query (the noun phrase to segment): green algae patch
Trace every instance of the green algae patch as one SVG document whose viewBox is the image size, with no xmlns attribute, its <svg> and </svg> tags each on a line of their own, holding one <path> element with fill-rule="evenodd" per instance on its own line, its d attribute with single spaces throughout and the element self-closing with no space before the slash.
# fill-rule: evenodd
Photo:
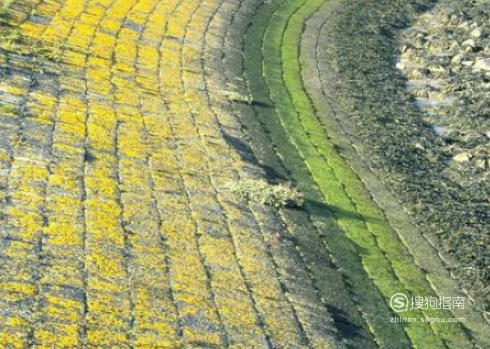
<svg viewBox="0 0 490 349">
<path fill-rule="evenodd" d="M 322 201 L 328 205 L 337 223 L 344 233 L 356 246 L 362 262 L 363 271 L 372 278 L 387 303 L 393 294 L 400 292 L 411 294 L 435 294 L 422 271 L 414 262 L 413 258 L 383 214 L 373 201 L 370 194 L 345 160 L 339 154 L 320 120 L 302 84 L 299 57 L 300 38 L 305 22 L 325 1 L 311 1 L 288 3 L 277 2 L 263 8 L 272 9 L 268 23 L 266 13 L 261 16 L 267 24 L 266 29 L 262 32 L 252 26 L 249 32 L 260 36 L 255 39 L 263 38 L 261 47 L 251 42 L 245 48 L 245 58 L 253 60 L 245 65 L 250 78 L 263 72 L 265 88 L 255 84 L 250 86 L 257 99 L 264 98 L 260 90 L 269 92 L 270 101 L 263 101 L 273 105 L 278 121 L 273 125 L 269 120 L 263 120 L 275 140 L 279 153 L 283 144 L 290 142 L 286 149 L 293 147 L 297 159 L 306 165 L 308 175 L 295 170 L 291 164 L 291 170 L 299 184 L 309 175 L 322 195 Z M 430 325 L 422 323 L 413 323 L 405 325 L 405 330 L 413 344 L 427 348 L 456 347 L 470 343 L 463 329 L 458 325 Z M 380 328 L 384 325 L 371 318 L 369 322 L 375 338 L 381 343 L 400 341 L 398 345 L 403 348 L 403 336 L 394 331 L 389 334 Z M 437 311 L 416 311 L 404 314 L 409 317 L 432 316 L 450 317 L 449 312 Z M 291 150 L 286 150 L 285 164 L 292 156 Z M 263 57 L 262 67 L 258 67 L 257 56 Z M 363 287 L 359 284 L 353 287 Z"/>
</svg>

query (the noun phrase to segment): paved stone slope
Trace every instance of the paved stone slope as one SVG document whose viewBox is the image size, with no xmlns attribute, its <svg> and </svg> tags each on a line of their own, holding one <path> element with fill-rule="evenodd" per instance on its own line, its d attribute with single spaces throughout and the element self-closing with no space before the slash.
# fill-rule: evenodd
<svg viewBox="0 0 490 349">
<path fill-rule="evenodd" d="M 234 115 L 221 109 L 222 96 L 209 97 L 206 86 L 216 83 L 202 65 L 209 47 L 219 44 L 225 28 L 220 24 L 238 9 L 239 2 L 207 1 L 115 0 L 28 1 L 14 6 L 12 23 L 18 26 L 22 34 L 61 49 L 59 64 L 45 63 L 44 72 L 26 69 L 23 58 L 13 52 L 8 54 L 9 71 L 1 81 L 2 101 L 12 105 L 8 113 L 1 112 L 2 244 L 0 342 L 1 348 L 271 348 L 326 348 L 336 344 L 335 331 L 328 330 L 329 316 L 308 279 L 285 282 L 282 277 L 288 267 L 303 268 L 288 257 L 271 252 L 271 236 L 282 229 L 278 216 L 266 208 L 242 205 L 240 199 L 222 190 L 225 183 L 259 171 L 246 164 L 226 142 L 225 134 L 236 137 L 242 132 Z M 289 293 L 290 287 L 298 287 L 312 295 L 306 300 Z"/>
<path fill-rule="evenodd" d="M 429 280 L 357 174 L 333 143 L 303 87 L 298 53 L 303 25 L 326 1 L 322 0 L 201 0 L 18 0 L 11 6 L 1 29 L 4 34 L 0 106 L 0 348 L 213 348 L 316 349 L 339 348 L 472 348 L 472 338 L 460 324 L 443 325 L 389 323 L 389 299 L 394 291 L 410 294 L 437 295 Z M 245 201 L 225 188 L 230 182 L 251 178 L 295 181 L 307 199 L 304 210 L 278 209 Z M 414 316 L 453 316 L 448 312 L 413 312 Z"/>
</svg>

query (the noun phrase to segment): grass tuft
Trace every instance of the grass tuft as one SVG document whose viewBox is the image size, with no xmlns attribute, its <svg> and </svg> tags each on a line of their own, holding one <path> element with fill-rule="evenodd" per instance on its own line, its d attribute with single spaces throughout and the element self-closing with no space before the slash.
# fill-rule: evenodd
<svg viewBox="0 0 490 349">
<path fill-rule="evenodd" d="M 229 91 L 222 91 L 222 94 L 228 98 L 228 100 L 232 102 L 243 103 L 251 105 L 254 103 L 253 99 L 250 95 L 242 94 L 237 92 Z"/>
<path fill-rule="evenodd" d="M 239 195 L 246 200 L 271 206 L 275 208 L 282 208 L 286 207 L 297 208 L 304 206 L 304 197 L 300 192 L 289 183 L 271 184 L 264 180 L 245 179 L 235 182 L 231 182 L 226 186 L 229 190 Z"/>
</svg>

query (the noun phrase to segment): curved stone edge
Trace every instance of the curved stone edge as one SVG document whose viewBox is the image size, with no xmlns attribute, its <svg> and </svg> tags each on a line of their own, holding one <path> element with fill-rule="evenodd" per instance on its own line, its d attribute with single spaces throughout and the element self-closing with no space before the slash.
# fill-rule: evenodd
<svg viewBox="0 0 490 349">
<path fill-rule="evenodd" d="M 308 93 L 318 111 L 320 117 L 333 141 L 337 144 L 340 153 L 348 162 L 353 171 L 360 177 L 376 203 L 381 207 L 387 218 L 411 253 L 418 266 L 426 271 L 428 280 L 435 291 L 440 295 L 456 295 L 462 291 L 466 293 L 452 276 L 448 269 L 458 267 L 457 262 L 451 257 L 436 250 L 434 243 L 417 228 L 403 206 L 377 175 L 369 165 L 361 139 L 356 136 L 355 127 L 345 115 L 345 111 L 329 97 L 330 93 L 334 88 L 335 74 L 332 70 L 325 52 L 319 49 L 331 43 L 323 41 L 321 35 L 325 27 L 325 19 L 340 6 L 345 6 L 345 0 L 332 0 L 327 2 L 307 21 L 302 38 L 300 58 L 303 66 L 302 75 Z M 484 347 L 490 344 L 488 334 L 490 329 L 481 312 L 467 308 L 451 310 L 456 317 L 462 317 L 466 319 L 465 326 L 470 329 L 478 343 Z"/>
</svg>

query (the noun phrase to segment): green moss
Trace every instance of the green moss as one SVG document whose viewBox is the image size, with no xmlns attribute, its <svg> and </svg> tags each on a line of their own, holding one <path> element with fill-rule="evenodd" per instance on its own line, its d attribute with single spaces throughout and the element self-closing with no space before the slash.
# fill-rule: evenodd
<svg viewBox="0 0 490 349">
<path fill-rule="evenodd" d="M 400 292 L 410 295 L 430 295 L 434 294 L 422 271 L 415 265 L 412 257 L 358 178 L 337 152 L 321 122 L 317 119 L 316 114 L 302 84 L 300 63 L 298 57 L 300 38 L 305 20 L 326 1 L 322 0 L 303 0 L 292 2 L 277 1 L 263 7 L 250 30 L 245 53 L 247 72 L 255 99 L 261 98 L 265 104 L 274 106 L 277 119 L 275 122 L 264 116 L 264 108 L 257 108 L 258 114 L 263 115 L 262 121 L 270 133 L 279 153 L 288 154 L 282 158 L 294 178 L 305 186 L 313 180 L 319 190 L 341 228 L 357 247 L 365 271 L 373 280 L 387 303 L 393 294 Z M 443 348 L 445 339 L 455 347 L 469 343 L 459 325 L 436 324 L 432 327 L 424 323 L 409 323 L 405 328 L 412 342 L 418 347 L 431 348 Z M 368 317 L 372 331 L 378 342 L 403 347 L 407 345 L 403 335 L 395 330 L 386 331 L 386 321 Z M 410 311 L 402 315 L 408 317 L 436 316 L 449 317 L 450 313 L 438 311 L 429 312 Z M 355 275 L 354 292 L 371 288 L 361 277 Z M 378 311 L 386 312 L 384 304 L 377 304 L 374 290 L 362 301 L 373 302 Z M 351 253 L 347 258 L 339 258 L 339 263 L 355 263 L 356 259 Z M 305 163 L 306 169 L 298 169 L 298 163 Z M 260 48 L 258 41 L 263 40 Z"/>
<path fill-rule="evenodd" d="M 18 108 L 14 105 L 8 104 L 1 104 L 0 107 L 0 113 L 7 114 L 11 115 L 16 113 L 17 109 Z"/>
<path fill-rule="evenodd" d="M 388 347 L 409 348 L 410 344 L 404 333 L 402 326 L 398 323 L 386 323 L 391 314 L 379 292 L 366 272 L 355 245 L 348 239 L 339 227 L 333 213 L 335 207 L 324 204 L 325 200 L 303 159 L 292 142 L 276 113 L 280 110 L 287 112 L 282 103 L 274 103 L 269 96 L 269 89 L 264 77 L 266 68 L 274 68 L 262 61 L 264 56 L 272 58 L 268 52 L 263 52 L 261 47 L 269 47 L 280 52 L 279 46 L 271 46 L 264 36 L 267 29 L 275 12 L 284 2 L 280 0 L 263 5 L 259 10 L 247 34 L 245 41 L 244 56 L 245 72 L 248 79 L 254 100 L 260 101 L 260 105 L 255 106 L 257 121 L 253 118 L 248 123 L 253 126 L 259 122 L 274 144 L 274 149 L 281 159 L 288 172 L 297 182 L 306 199 L 306 207 L 313 222 L 319 230 L 321 235 L 320 240 L 327 249 L 338 267 L 349 281 L 350 288 L 348 296 L 354 298 L 363 318 L 367 323 L 368 331 L 372 331 L 378 345 Z M 345 340 L 361 347 L 369 346 L 370 333 L 354 335 Z M 351 309 L 343 315 L 348 319 L 357 319 L 356 310 Z M 348 303 L 336 293 L 330 293 L 330 299 L 339 299 L 339 304 Z M 323 169 L 317 176 L 330 176 L 329 171 Z M 281 78 L 281 68 L 275 76 L 279 75 L 278 80 L 278 85 L 282 85 Z M 267 81 L 270 82 L 274 75 L 267 75 Z M 310 165 L 317 159 L 311 158 Z M 272 161 L 269 156 L 265 161 Z M 281 167 L 277 164 L 275 168 Z"/>
<path fill-rule="evenodd" d="M 10 6 L 17 0 L 1 0 L 0 3 L 0 17 L 7 15 L 10 9 Z"/>
</svg>

